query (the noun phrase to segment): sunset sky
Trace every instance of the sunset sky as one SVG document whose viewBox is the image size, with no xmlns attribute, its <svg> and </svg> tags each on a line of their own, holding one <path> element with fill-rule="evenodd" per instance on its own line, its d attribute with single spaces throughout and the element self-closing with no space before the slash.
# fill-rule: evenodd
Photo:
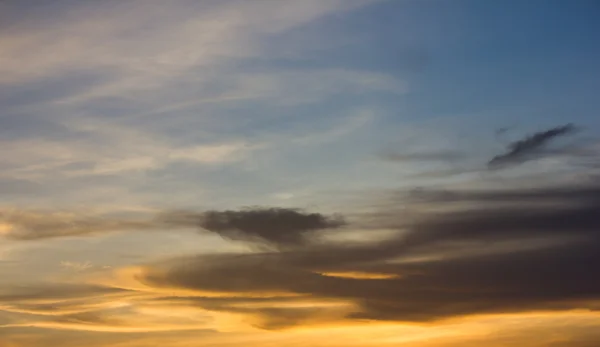
<svg viewBox="0 0 600 347">
<path fill-rule="evenodd" d="M 600 345 L 600 49 L 600 1 L 591 0 L 0 0 L 0 347 L 291 346 L 340 347 L 404 346 L 409 347 L 596 347 Z"/>
</svg>

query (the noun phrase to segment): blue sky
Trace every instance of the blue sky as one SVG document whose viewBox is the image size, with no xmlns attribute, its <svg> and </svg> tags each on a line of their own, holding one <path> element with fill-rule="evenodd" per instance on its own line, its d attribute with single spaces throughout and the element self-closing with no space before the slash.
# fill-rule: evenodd
<svg viewBox="0 0 600 347">
<path fill-rule="evenodd" d="M 4 176 L 13 201 L 45 205 L 45 196 L 55 205 L 54 194 L 68 194 L 59 203 L 67 205 L 85 203 L 137 205 L 175 204 L 180 207 L 202 204 L 202 197 L 229 205 L 274 203 L 271 196 L 287 196 L 353 185 L 361 186 L 396 185 L 400 174 L 386 162 L 376 163 L 379 152 L 398 146 L 435 147 L 478 147 L 493 151 L 500 147 L 492 134 L 499 127 L 516 127 L 516 136 L 567 121 L 590 127 L 596 126 L 598 70 L 595 65 L 600 51 L 595 41 L 597 3 L 593 1 L 332 1 L 274 6 L 260 1 L 239 5 L 215 2 L 134 5 L 70 1 L 5 3 L 2 121 L 2 139 L 24 152 L 28 146 L 40 146 L 15 161 Z M 436 141 L 415 140 L 405 134 L 419 131 Z M 362 179 L 366 171 L 375 176 L 370 183 Z M 194 17 L 196 12 L 211 19 L 203 22 Z M 165 200 L 164 192 L 177 192 Z"/>
<path fill-rule="evenodd" d="M 163 233 L 130 226 L 97 221 L 80 233 L 79 216 L 146 216 L 164 212 L 267 206 L 295 207 L 328 212 L 358 213 L 376 207 L 386 193 L 425 187 L 499 187 L 509 182 L 516 185 L 582 178 L 580 160 L 599 154 L 600 111 L 600 44 L 600 2 L 593 0 L 160 0 L 53 0 L 0 1 L 0 237 L 0 284 L 71 282 L 73 273 L 86 273 L 86 283 L 98 284 L 98 276 L 115 269 L 117 278 L 134 266 L 175 256 L 210 252 L 253 251 L 252 247 L 219 237 L 180 230 Z M 511 143 L 571 123 L 577 128 L 576 137 L 548 136 L 559 147 L 553 152 L 537 152 L 543 145 L 528 145 L 531 156 L 500 171 L 487 166 L 490 159 L 509 152 Z M 11 235 L 37 228 L 45 232 L 68 231 L 52 239 L 17 240 Z M 0 329 L 4 321 L 24 312 L 4 312 L 0 301 Z M 70 330 L 58 324 L 35 321 L 39 326 Z M 148 329 L 164 329 L 148 316 Z"/>
</svg>

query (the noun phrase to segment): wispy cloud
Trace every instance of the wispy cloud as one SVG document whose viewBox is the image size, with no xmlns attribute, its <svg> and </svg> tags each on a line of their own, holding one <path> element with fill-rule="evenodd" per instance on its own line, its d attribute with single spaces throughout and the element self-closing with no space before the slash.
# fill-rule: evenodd
<svg viewBox="0 0 600 347">
<path fill-rule="evenodd" d="M 120 3 L 100 5 L 86 2 L 73 6 L 64 2 L 57 2 L 50 8 L 61 16 L 60 20 L 42 21 L 37 26 L 28 26 L 28 22 L 14 24 L 4 35 L 2 67 L 4 81 L 8 82 L 28 78 L 35 78 L 60 71 L 81 67 L 117 69 L 130 74 L 127 79 L 115 82 L 111 88 L 129 87 L 144 88 L 139 82 L 157 82 L 182 73 L 191 67 L 223 62 L 229 59 L 256 55 L 260 37 L 291 29 L 325 15 L 364 4 L 369 1 L 332 1 L 325 3 L 314 1 L 298 3 L 291 2 L 283 6 L 276 6 L 264 1 L 249 3 L 238 1 L 223 3 L 191 3 L 185 0 L 167 3 L 156 1 L 128 1 Z M 158 20 L 165 24 L 158 26 L 154 25 Z M 38 54 L 30 54 L 34 49 Z"/>
<path fill-rule="evenodd" d="M 1 211 L 0 218 L 2 221 L 2 235 L 12 238 L 19 239 L 33 239 L 61 237 L 82 235 L 113 231 L 132 230 L 146 229 L 152 224 L 148 221 L 135 219 L 125 219 L 101 217 L 70 212 L 42 212 L 26 211 L 15 209 Z"/>
<path fill-rule="evenodd" d="M 573 133 L 576 129 L 571 123 L 563 126 L 560 126 L 532 134 L 523 139 L 510 144 L 506 153 L 498 155 L 493 158 L 487 163 L 490 168 L 495 168 L 512 165 L 536 158 L 544 155 L 545 146 L 556 138 Z"/>
<path fill-rule="evenodd" d="M 468 156 L 466 154 L 458 151 L 453 151 L 447 150 L 445 151 L 417 152 L 412 153 L 392 152 L 388 152 L 381 155 L 386 159 L 392 161 L 400 162 L 419 161 L 430 161 L 451 162 L 464 159 Z"/>
<path fill-rule="evenodd" d="M 78 272 L 84 271 L 92 268 L 95 266 L 88 261 L 84 262 L 81 262 L 61 261 L 60 265 L 63 269 Z"/>
<path fill-rule="evenodd" d="M 283 152 L 275 137 L 290 140 L 285 149 L 310 144 L 316 147 L 326 145 L 361 127 L 364 119 L 357 119 L 325 132 L 319 130 L 329 126 L 331 117 L 346 119 L 345 113 L 356 113 L 353 106 L 338 111 L 301 134 L 291 131 L 257 132 L 263 122 L 283 123 L 285 119 L 311 105 L 323 106 L 352 94 L 359 102 L 378 94 L 397 95 L 407 93 L 407 81 L 376 71 L 335 67 L 288 66 L 276 63 L 284 54 L 268 43 L 292 30 L 325 18 L 369 4 L 374 1 L 309 1 L 272 4 L 266 1 L 248 2 L 234 0 L 215 3 L 132 1 L 110 4 L 55 2 L 44 7 L 53 17 L 43 16 L 34 7 L 5 5 L 7 11 L 23 12 L 29 20 L 7 23 L 1 35 L 0 88 L 3 92 L 0 124 L 4 130 L 0 137 L 3 179 L 24 182 L 12 195 L 39 193 L 38 203 L 53 196 L 62 195 L 61 201 L 86 201 L 91 204 L 115 199 L 123 204 L 149 203 L 147 195 L 160 195 L 162 187 L 156 177 L 167 174 L 178 178 L 169 181 L 196 185 L 207 182 L 197 190 L 213 190 L 208 172 L 213 169 L 235 172 L 251 165 L 244 161 L 260 150 Z M 194 180 L 186 182 L 182 168 L 196 169 Z M 259 168 L 264 176 L 275 170 L 263 165 Z M 300 60 L 307 47 L 298 46 L 296 51 Z M 265 59 L 275 64 L 264 64 Z"/>
</svg>

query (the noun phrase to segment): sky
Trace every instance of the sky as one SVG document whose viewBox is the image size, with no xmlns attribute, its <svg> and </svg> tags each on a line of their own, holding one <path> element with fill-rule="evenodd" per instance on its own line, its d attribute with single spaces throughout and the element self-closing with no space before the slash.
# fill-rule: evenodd
<svg viewBox="0 0 600 347">
<path fill-rule="evenodd" d="M 286 346 L 355 346 L 457 347 L 461 346 L 594 347 L 600 339 L 600 281 L 594 272 L 600 265 L 600 101 L 599 3 L 594 0 L 171 0 L 0 0 L 0 347 Z"/>
</svg>

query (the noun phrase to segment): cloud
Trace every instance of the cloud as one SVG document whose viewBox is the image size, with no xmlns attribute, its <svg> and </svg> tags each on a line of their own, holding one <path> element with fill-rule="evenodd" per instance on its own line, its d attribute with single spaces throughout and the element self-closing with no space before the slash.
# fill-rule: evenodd
<svg viewBox="0 0 600 347">
<path fill-rule="evenodd" d="M 39 212 L 14 209 L 5 209 L 0 212 L 0 234 L 11 238 L 23 240 L 32 240 L 48 238 L 75 236 L 127 230 L 141 230 L 154 228 L 152 221 L 139 219 L 128 219 L 89 215 L 70 212 Z"/>
<path fill-rule="evenodd" d="M 273 175 L 273 167 L 281 163 L 247 164 L 259 150 L 277 147 L 264 139 L 282 138 L 297 147 L 309 144 L 325 145 L 362 126 L 360 119 L 339 131 L 323 133 L 321 138 L 312 134 L 328 124 L 318 121 L 302 140 L 288 125 L 293 117 L 282 116 L 302 112 L 308 105 L 339 109 L 339 103 L 331 101 L 353 95 L 358 106 L 376 94 L 394 95 L 407 92 L 405 82 L 387 74 L 371 70 L 321 66 L 280 64 L 281 60 L 313 58 L 312 39 L 294 47 L 298 56 L 291 57 L 282 51 L 281 42 L 301 28 L 333 14 L 337 15 L 370 4 L 373 0 L 288 1 L 272 4 L 267 1 L 248 2 L 236 0 L 196 3 L 185 0 L 172 2 L 128 0 L 120 3 L 100 4 L 89 2 L 56 1 L 45 6 L 5 4 L 2 12 L 19 20 L 0 23 L 0 83 L 1 105 L 0 178 L 21 185 L 13 187 L 0 183 L 0 188 L 27 204 L 33 199 L 36 206 L 85 204 L 90 205 L 135 205 L 161 204 L 165 192 L 185 205 L 198 201 L 186 188 L 193 185 L 210 194 L 217 180 L 233 175 L 253 164 L 264 176 Z M 214 178 L 216 170 L 231 170 Z M 277 126 L 264 128 L 265 120 Z M 352 108 L 344 107 L 344 114 Z"/>
<path fill-rule="evenodd" d="M 307 213 L 300 210 L 284 208 L 251 208 L 246 210 L 234 211 L 208 211 L 203 214 L 200 226 L 207 230 L 217 233 L 227 238 L 242 240 L 260 240 L 280 246 L 291 246 L 304 244 L 308 241 L 307 237 L 312 232 L 321 230 L 338 228 L 344 225 L 344 221 L 339 217 L 329 217 L 319 213 Z"/>
<path fill-rule="evenodd" d="M 43 187 L 36 182 L 27 180 L 12 178 L 0 178 L 0 194 L 5 196 L 26 195 L 33 195 Z"/>
<path fill-rule="evenodd" d="M 480 154 L 475 151 L 468 152 L 453 150 L 447 150 L 412 152 L 392 151 L 382 154 L 383 159 L 398 162 L 418 162 L 422 163 L 437 162 L 447 165 L 445 167 L 414 173 L 406 177 L 413 179 L 435 179 L 456 177 L 460 175 L 486 174 L 493 170 L 510 167 L 536 159 L 550 157 L 564 159 L 560 161 L 555 161 L 556 168 L 564 168 L 570 165 L 575 165 L 591 167 L 590 163 L 585 161 L 597 156 L 596 142 L 588 140 L 582 140 L 555 148 L 548 148 L 549 143 L 560 137 L 574 133 L 577 129 L 573 124 L 567 124 L 529 135 L 521 140 L 510 143 L 505 153 L 497 155 L 487 162 L 487 166 L 482 166 L 480 162 Z M 505 128 L 495 132 L 504 132 Z M 548 167 L 543 169 L 548 172 Z"/>
<path fill-rule="evenodd" d="M 50 7 L 56 11 L 52 21 L 33 13 L 29 19 L 3 32 L 0 85 L 25 83 L 25 93 L 12 93 L 19 103 L 30 105 L 33 101 L 52 101 L 52 106 L 71 106 L 85 104 L 86 109 L 109 101 L 113 112 L 123 106 L 124 115 L 137 114 L 150 114 L 159 109 L 172 111 L 204 103 L 260 99 L 291 104 L 308 100 L 317 100 L 339 92 L 361 93 L 365 91 L 405 91 L 405 85 L 383 74 L 339 69 L 273 69 L 255 71 L 239 68 L 245 60 L 265 56 L 275 60 L 281 54 L 275 50 L 266 52 L 268 39 L 332 14 L 370 4 L 372 0 L 329 1 L 325 3 L 309 0 L 298 3 L 291 1 L 274 5 L 261 1 L 251 3 L 230 0 L 212 4 L 202 3 L 143 1 L 127 1 L 117 4 L 95 4 L 87 2 L 66 5 L 58 3 Z M 60 88 L 46 88 L 60 83 Z"/>
<path fill-rule="evenodd" d="M 167 211 L 132 213 L 128 216 L 70 212 L 59 212 L 31 211 L 12 208 L 0 210 L 0 235 L 19 240 L 32 240 L 63 237 L 92 235 L 96 234 L 123 231 L 170 231 L 176 229 L 193 229 L 214 232 L 228 239 L 249 241 L 280 246 L 292 246 L 307 243 L 312 233 L 321 230 L 341 228 L 345 223 L 341 216 L 328 216 L 318 213 L 309 213 L 298 209 L 286 208 L 251 208 L 235 211 L 234 210 L 197 212 L 191 211 Z M 82 265 L 65 262 L 64 267 L 76 268 Z"/>
<path fill-rule="evenodd" d="M 88 261 L 84 262 L 61 261 L 60 264 L 63 269 L 72 271 L 76 272 L 80 272 L 85 271 L 94 267 L 92 263 Z"/>
<path fill-rule="evenodd" d="M 53 303 L 69 300 L 74 300 L 95 298 L 108 297 L 115 295 L 121 295 L 129 291 L 123 289 L 89 284 L 56 283 L 52 284 L 39 284 L 34 284 L 14 286 L 4 286 L 0 292 L 0 303 L 18 302 L 41 303 Z"/>
<path fill-rule="evenodd" d="M 241 296 L 223 297 L 181 296 L 179 297 L 161 297 L 148 302 L 152 306 L 156 305 L 160 307 L 176 309 L 183 308 L 196 308 L 216 312 L 224 312 L 251 317 L 245 321 L 256 327 L 269 330 L 276 330 L 301 325 L 305 326 L 329 323 L 339 320 L 347 313 L 348 306 L 343 304 L 315 300 L 307 296 L 280 296 L 258 297 Z"/>
<path fill-rule="evenodd" d="M 384 154 L 383 158 L 388 160 L 397 162 L 414 161 L 435 161 L 450 162 L 464 159 L 468 156 L 466 154 L 458 151 L 444 150 L 446 151 L 436 151 L 424 152 L 412 153 L 390 152 Z"/>
<path fill-rule="evenodd" d="M 398 229 L 387 239 L 348 243 L 304 239 L 311 231 L 328 230 L 337 219 L 320 214 L 279 208 L 204 212 L 156 217 L 155 222 L 186 226 L 202 225 L 224 236 L 254 242 L 258 240 L 284 246 L 304 246 L 256 250 L 251 253 L 234 253 L 199 255 L 143 266 L 133 278 L 145 284 L 133 291 L 101 286 L 62 286 L 16 289 L 5 288 L 0 298 L 0 310 L 35 316 L 26 323 L 9 323 L 9 327 L 32 326 L 41 328 L 114 332 L 130 332 L 202 329 L 214 326 L 206 322 L 211 313 L 245 317 L 244 322 L 262 329 L 275 330 L 295 327 L 371 321 L 427 322 L 473 315 L 536 311 L 563 311 L 577 309 L 600 310 L 600 282 L 592 272 L 600 263 L 600 225 L 596 217 L 600 204 L 600 184 L 594 180 L 586 183 L 519 188 L 433 191 L 421 201 L 441 209 L 426 210 L 409 219 L 395 212 L 399 205 L 412 202 L 397 197 L 380 207 L 378 218 L 369 220 L 369 227 L 376 228 L 394 222 Z M 187 311 L 176 319 L 165 312 Z M 280 239 L 280 232 L 288 232 L 294 237 Z"/>
<path fill-rule="evenodd" d="M 0 293 L 0 313 L 14 315 L 5 324 L 0 322 L 0 330 L 22 327 L 30 327 L 58 330 L 69 330 L 111 332 L 142 332 L 207 329 L 210 322 L 210 316 L 199 310 L 178 315 L 177 310 L 172 307 L 170 312 L 162 311 L 155 312 L 146 308 L 148 303 L 157 300 L 156 296 L 148 293 L 102 285 L 67 283 L 55 283 L 51 285 L 42 281 L 25 286 L 5 286 Z"/>
<path fill-rule="evenodd" d="M 42 296 L 28 300 L 16 301 L 10 301 L 0 304 L 0 311 L 40 316 L 58 316 L 67 315 L 99 310 L 116 308 L 127 305 L 125 302 L 121 301 L 118 295 L 112 295 L 105 298 L 84 298 L 70 297 L 59 300 L 50 300 Z"/>
<path fill-rule="evenodd" d="M 451 190 L 417 189 L 412 191 L 408 194 L 413 201 L 442 203 L 459 202 L 479 203 L 480 202 L 487 203 L 491 202 L 502 203 L 512 202 L 513 203 L 522 203 L 528 201 L 537 202 L 544 201 L 552 203 L 566 200 L 585 201 L 593 202 L 600 200 L 600 186 L 585 184 L 567 184 L 559 186 L 539 187 L 532 187 L 528 189 L 462 190 Z"/>
<path fill-rule="evenodd" d="M 478 314 L 503 313 L 542 310 L 600 309 L 600 281 L 592 272 L 600 263 L 600 223 L 595 216 L 600 212 L 598 181 L 577 187 L 565 186 L 540 187 L 530 190 L 518 189 L 457 192 L 451 199 L 430 197 L 429 203 L 444 208 L 435 212 L 425 212 L 408 220 L 390 206 L 388 214 L 382 210 L 380 222 L 386 226 L 393 220 L 398 227 L 396 234 L 389 239 L 368 243 L 311 244 L 304 248 L 283 249 L 249 254 L 237 253 L 191 257 L 145 268 L 138 279 L 150 286 L 227 293 L 231 296 L 266 295 L 287 295 L 342 302 L 350 307 L 343 319 L 348 320 L 362 319 L 422 322 Z M 238 221 L 240 217 L 228 217 L 217 223 L 219 228 L 232 227 L 230 220 Z M 329 273 L 371 273 L 375 276 L 334 276 Z M 380 226 L 376 219 L 370 221 L 375 228 Z"/>
<path fill-rule="evenodd" d="M 512 143 L 508 145 L 507 152 L 496 156 L 488 162 L 488 167 L 493 168 L 503 167 L 520 163 L 530 160 L 544 154 L 545 146 L 555 138 L 573 133 L 577 129 L 571 124 L 566 124 L 566 125 L 556 127 L 530 135 L 523 139 Z"/>
<path fill-rule="evenodd" d="M 131 86 L 132 80 L 154 83 L 182 73 L 193 67 L 217 63 L 235 58 L 255 56 L 259 38 L 289 30 L 331 13 L 354 8 L 369 3 L 369 1 L 332 1 L 325 3 L 310 0 L 301 3 L 289 2 L 281 6 L 274 6 L 266 2 L 247 3 L 242 1 L 191 4 L 182 2 L 168 3 L 157 1 L 128 1 L 115 4 L 98 4 L 86 2 L 77 5 L 58 3 L 48 8 L 54 10 L 56 20 L 50 21 L 36 13 L 29 13 L 29 20 L 20 22 L 4 31 L 3 39 L 2 76 L 1 83 L 48 75 L 75 67 L 115 68 L 128 74 L 127 79 L 115 82 L 122 86 Z M 163 25 L 155 26 L 159 19 Z M 37 49 L 38 54 L 28 54 Z"/>
<path fill-rule="evenodd" d="M 166 319 L 157 321 L 149 320 L 142 315 L 133 313 L 123 314 L 117 311 L 113 312 L 109 309 L 102 312 L 85 312 L 53 316 L 49 319 L 30 322 L 23 324 L 12 324 L 4 327 L 17 327 L 22 326 L 51 329 L 102 332 L 137 333 L 142 333 L 185 330 L 200 330 L 205 329 L 209 331 L 208 326 L 206 321 L 199 320 L 195 322 L 187 322 L 171 317 L 170 322 Z"/>
<path fill-rule="evenodd" d="M 22 182 L 26 178 L 39 181 L 48 176 L 59 178 L 69 178 L 87 176 L 118 175 L 154 171 L 176 163 L 189 163 L 197 165 L 213 166 L 238 162 L 242 160 L 251 152 L 261 148 L 260 144 L 236 140 L 188 145 L 175 145 L 160 136 L 148 135 L 136 130 L 123 128 L 117 129 L 103 122 L 74 122 L 69 125 L 71 135 L 79 133 L 88 135 L 88 141 L 81 142 L 79 136 L 74 137 L 66 136 L 60 141 L 48 139 L 31 139 L 27 137 L 17 140 L 3 142 L 0 157 L 7 158 L 3 163 L 4 175 L 15 181 L 17 176 Z"/>
</svg>

